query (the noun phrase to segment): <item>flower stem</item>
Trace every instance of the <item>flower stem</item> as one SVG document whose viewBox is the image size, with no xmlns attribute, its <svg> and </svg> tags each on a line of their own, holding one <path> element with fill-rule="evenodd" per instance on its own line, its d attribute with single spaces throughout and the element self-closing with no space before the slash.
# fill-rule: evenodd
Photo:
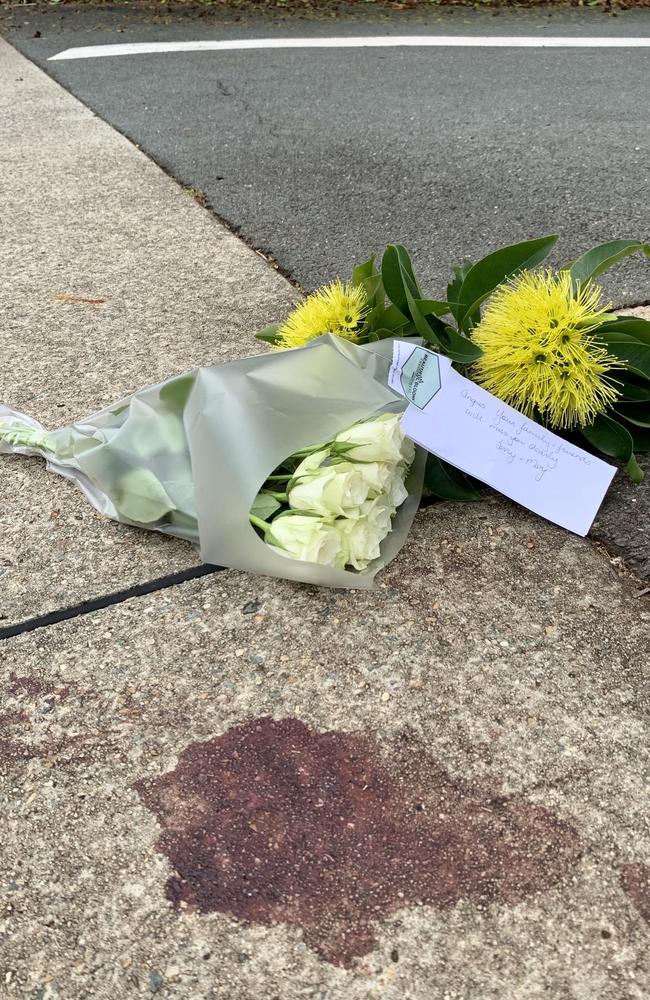
<svg viewBox="0 0 650 1000">
<path fill-rule="evenodd" d="M 263 532 L 265 533 L 269 530 L 270 526 L 267 522 L 259 518 L 252 514 L 249 514 L 249 519 L 252 524 Z"/>
<path fill-rule="evenodd" d="M 323 443 L 318 445 L 312 446 L 293 453 L 291 458 L 305 457 L 315 453 L 320 450 L 322 450 L 325 446 Z"/>
<path fill-rule="evenodd" d="M 284 503 L 288 502 L 288 498 L 287 493 L 276 492 L 269 490 L 261 490 L 261 494 L 268 495 L 277 500 Z"/>
</svg>

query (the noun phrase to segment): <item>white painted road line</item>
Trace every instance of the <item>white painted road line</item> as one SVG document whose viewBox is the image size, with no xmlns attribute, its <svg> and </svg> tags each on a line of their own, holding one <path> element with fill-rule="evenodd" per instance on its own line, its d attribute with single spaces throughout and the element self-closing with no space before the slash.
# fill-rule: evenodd
<svg viewBox="0 0 650 1000">
<path fill-rule="evenodd" d="M 316 37 L 308 38 L 277 38 L 130 43 L 78 47 L 65 50 L 50 57 L 48 61 L 56 61 L 130 55 L 188 52 L 285 49 L 415 47 L 541 48 L 650 48 L 650 37 L 509 36 L 477 36 L 443 35 L 399 36 L 379 36 Z"/>
</svg>

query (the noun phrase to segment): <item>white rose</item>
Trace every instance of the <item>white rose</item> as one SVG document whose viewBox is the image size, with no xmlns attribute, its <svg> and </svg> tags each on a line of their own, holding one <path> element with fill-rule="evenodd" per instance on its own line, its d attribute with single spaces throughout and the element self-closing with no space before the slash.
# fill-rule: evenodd
<svg viewBox="0 0 650 1000">
<path fill-rule="evenodd" d="M 386 413 L 376 418 L 359 423 L 339 433 L 335 439 L 336 443 L 354 446 L 346 451 L 346 457 L 352 460 L 396 464 L 404 460 L 402 449 L 405 438 L 401 425 L 399 414 Z"/>
<path fill-rule="evenodd" d="M 366 483 L 368 487 L 369 495 L 374 496 L 384 493 L 389 489 L 393 480 L 395 473 L 395 466 L 384 462 L 359 462 L 356 467 Z"/>
<path fill-rule="evenodd" d="M 391 504 L 389 499 L 383 495 L 373 500 L 370 500 L 363 504 L 361 510 L 362 516 L 366 517 L 374 526 L 381 540 L 388 534 L 392 526 L 392 519 L 396 512 L 395 506 Z"/>
<path fill-rule="evenodd" d="M 409 495 L 404 484 L 405 474 L 405 469 L 403 465 L 396 466 L 385 463 L 358 463 L 357 467 L 369 487 L 369 497 L 384 496 L 389 503 L 394 507 L 400 506 Z"/>
<path fill-rule="evenodd" d="M 323 516 L 345 516 L 348 511 L 355 511 L 368 497 L 369 489 L 358 467 L 348 462 L 342 462 L 320 467 L 310 474 L 294 480 L 288 491 L 288 500 L 290 507 L 296 510 L 307 511 Z"/>
<path fill-rule="evenodd" d="M 405 436 L 401 446 L 402 460 L 408 467 L 413 463 L 415 456 L 415 446 L 413 442 Z"/>
<path fill-rule="evenodd" d="M 341 566 L 342 541 L 340 533 L 331 523 L 321 518 L 298 514 L 280 516 L 275 519 L 266 535 L 266 541 L 273 550 L 286 557 L 329 566 Z"/>
<path fill-rule="evenodd" d="M 385 495 L 388 502 L 394 507 L 400 506 L 408 497 L 408 491 L 405 486 L 405 475 L 406 471 L 403 466 L 398 466 L 393 472 L 391 479 L 385 491 Z"/>
<path fill-rule="evenodd" d="M 302 477 L 306 475 L 310 475 L 317 471 L 330 456 L 330 452 L 326 449 L 322 449 L 309 455 L 303 459 L 294 472 L 294 479 Z"/>
<path fill-rule="evenodd" d="M 383 497 L 362 504 L 360 516 L 355 519 L 342 519 L 336 523 L 341 534 L 344 564 L 353 566 L 356 570 L 363 570 L 380 555 L 380 543 L 390 531 L 395 508 L 386 503 Z"/>
</svg>

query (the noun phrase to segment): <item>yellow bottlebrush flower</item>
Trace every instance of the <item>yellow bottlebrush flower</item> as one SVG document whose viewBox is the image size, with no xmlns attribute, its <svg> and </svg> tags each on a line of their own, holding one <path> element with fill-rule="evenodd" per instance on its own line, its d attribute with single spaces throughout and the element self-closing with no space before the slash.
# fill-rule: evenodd
<svg viewBox="0 0 650 1000">
<path fill-rule="evenodd" d="M 474 378 L 487 390 L 528 416 L 538 413 L 552 428 L 565 429 L 587 426 L 616 401 L 618 392 L 608 377 L 608 371 L 621 365 L 593 335 L 611 306 L 601 306 L 601 289 L 589 282 L 576 289 L 568 272 L 528 271 L 499 287 L 490 301 L 481 320 L 472 333 L 472 339 L 484 352 L 473 367 Z"/>
<path fill-rule="evenodd" d="M 328 332 L 358 344 L 358 329 L 364 318 L 367 308 L 367 302 L 364 290 L 360 287 L 338 280 L 317 290 L 292 312 L 279 329 L 276 348 L 281 349 L 298 347 L 323 334 Z"/>
</svg>

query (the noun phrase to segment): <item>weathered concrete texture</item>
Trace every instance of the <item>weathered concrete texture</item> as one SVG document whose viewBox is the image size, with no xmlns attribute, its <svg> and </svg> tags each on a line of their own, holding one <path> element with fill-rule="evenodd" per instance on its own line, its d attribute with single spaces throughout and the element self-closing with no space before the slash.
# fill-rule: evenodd
<svg viewBox="0 0 650 1000">
<path fill-rule="evenodd" d="M 622 472 L 618 473 L 611 486 L 590 532 L 591 536 L 601 542 L 611 553 L 618 554 L 640 575 L 645 578 L 650 577 L 650 455 L 637 455 L 639 464 L 645 473 L 645 479 L 639 484 L 635 484 Z"/>
<path fill-rule="evenodd" d="M 591 536 L 604 544 L 610 552 L 619 554 L 637 573 L 646 578 L 650 578 L 650 454 L 639 454 L 637 459 L 646 476 L 641 484 L 634 484 L 622 471 L 617 474 L 592 527 Z M 620 310 L 622 314 L 637 315 L 650 321 L 650 306 L 627 310 Z"/>
<path fill-rule="evenodd" d="M 0 192 L 4 209 L 0 215 L 0 354 L 0 399 L 54 428 L 79 419 L 134 390 L 194 366 L 255 353 L 254 330 L 286 314 L 297 294 L 281 276 L 225 229 L 137 149 L 0 39 Z M 12 622 L 121 587 L 194 564 L 194 550 L 155 535 L 136 541 L 90 513 L 85 500 L 38 469 L 2 459 L 1 515 L 3 584 L 0 614 Z M 59 296 L 77 296 L 102 302 L 62 301 Z M 66 571 L 61 574 L 60 554 L 65 548 Z"/>
<path fill-rule="evenodd" d="M 647 641 L 650 607 L 637 582 L 595 547 L 500 500 L 480 505 L 440 505 L 419 513 L 407 544 L 373 593 L 325 591 L 229 571 L 9 641 L 3 647 L 3 870 L 2 972 L 7 996 L 134 998 L 154 993 L 179 998 L 371 1000 L 558 998 L 641 1000 L 650 990 L 647 864 L 650 860 Z M 364 866 L 353 858 L 356 821 L 377 882 L 377 920 L 365 909 L 366 937 L 349 939 Z M 301 804 L 323 819 L 296 839 L 281 817 Z M 269 865 L 278 851 L 291 896 L 272 877 L 260 886 L 259 867 Z M 338 897 L 325 894 L 331 864 L 341 867 Z M 315 880 L 311 908 L 300 902 L 320 865 L 324 888 Z M 250 721 L 263 716 L 300 721 L 280 728 Z M 418 842 L 406 853 L 396 816 Z M 338 919 L 345 936 L 328 938 Z M 344 732 L 367 733 L 351 743 Z"/>
<path fill-rule="evenodd" d="M 135 584 L 159 578 L 201 563 L 193 546 L 179 539 L 133 528 L 108 520 L 93 509 L 81 492 L 69 481 L 46 472 L 42 460 L 20 456 L 2 456 L 2 485 L 0 505 L 0 627 L 54 610 L 70 607 L 82 601 L 125 589 Z"/>
</svg>

